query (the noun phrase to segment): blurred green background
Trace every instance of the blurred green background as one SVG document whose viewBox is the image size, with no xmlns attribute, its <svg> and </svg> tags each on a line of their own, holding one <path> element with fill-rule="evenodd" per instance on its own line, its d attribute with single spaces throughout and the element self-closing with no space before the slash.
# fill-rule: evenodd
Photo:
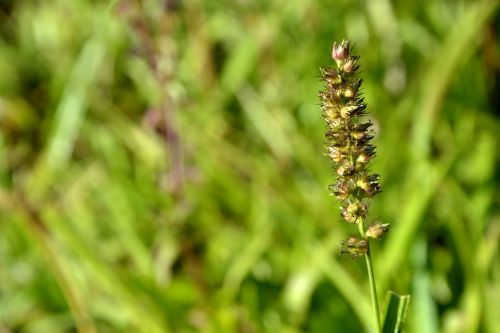
<svg viewBox="0 0 500 333">
<path fill-rule="evenodd" d="M 377 157 L 371 169 L 380 174 L 384 192 L 373 201 L 371 216 L 393 225 L 388 237 L 373 249 L 380 302 L 388 289 L 413 295 L 405 332 L 420 333 L 500 333 L 500 263 L 498 248 L 500 229 L 499 160 L 500 106 L 500 14 L 497 1 L 281 0 L 268 1 L 136 0 L 102 1 L 64 0 L 0 0 L 0 333 L 113 332 L 364 332 L 372 314 L 364 262 L 338 256 L 339 241 L 356 230 L 340 222 L 338 204 L 325 188 L 334 178 L 323 148 L 325 128 L 316 94 L 322 87 L 318 67 L 331 65 L 330 51 L 333 41 L 350 38 L 361 58 L 364 95 L 376 129 Z"/>
</svg>

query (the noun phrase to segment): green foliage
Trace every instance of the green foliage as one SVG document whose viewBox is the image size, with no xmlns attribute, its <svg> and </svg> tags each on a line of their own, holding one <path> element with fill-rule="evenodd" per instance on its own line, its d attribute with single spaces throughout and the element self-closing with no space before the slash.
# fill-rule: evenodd
<svg viewBox="0 0 500 333">
<path fill-rule="evenodd" d="M 404 324 L 406 319 L 406 315 L 410 301 L 410 296 L 408 295 L 401 296 L 391 291 L 387 293 L 386 307 L 382 327 L 382 333 L 398 333 L 403 332 L 404 328 Z"/>
<path fill-rule="evenodd" d="M 384 241 L 372 241 L 377 288 L 412 295 L 404 332 L 499 332 L 500 264 L 497 254 L 500 233 L 498 157 L 498 89 L 499 57 L 497 1 L 284 1 L 165 1 L 3 0 L 0 9 L 0 331 L 36 333 L 56 332 L 359 332 L 372 320 L 364 265 L 338 255 L 340 240 L 349 237 L 349 229 L 339 223 L 338 202 L 327 194 L 332 174 L 323 150 L 325 129 L 315 93 L 321 89 L 319 67 L 330 64 L 331 41 L 346 38 L 354 42 L 364 80 L 363 90 L 376 134 L 377 158 L 372 170 L 380 175 L 383 192 L 370 209 L 370 216 L 392 226 Z"/>
</svg>

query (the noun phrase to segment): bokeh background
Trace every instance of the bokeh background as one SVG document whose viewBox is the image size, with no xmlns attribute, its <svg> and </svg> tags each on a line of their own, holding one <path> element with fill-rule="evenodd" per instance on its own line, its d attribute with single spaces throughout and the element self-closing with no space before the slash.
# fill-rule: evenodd
<svg viewBox="0 0 500 333">
<path fill-rule="evenodd" d="M 338 256 L 339 241 L 356 230 L 340 222 L 338 204 L 325 187 L 334 180 L 324 149 L 324 125 L 316 93 L 322 88 L 318 67 L 331 65 L 331 43 L 349 38 L 361 58 L 364 93 L 376 132 L 377 157 L 371 169 L 380 174 L 384 192 L 373 201 L 371 216 L 393 225 L 388 237 L 373 248 L 380 303 L 388 289 L 413 296 L 405 330 L 411 333 L 500 333 L 499 187 L 500 79 L 500 14 L 497 1 L 281 0 L 266 1 L 236 0 L 119 0 L 114 2 L 75 0 L 0 0 L 0 332 L 46 333 L 143 332 L 364 332 L 372 317 L 364 262 Z"/>
</svg>

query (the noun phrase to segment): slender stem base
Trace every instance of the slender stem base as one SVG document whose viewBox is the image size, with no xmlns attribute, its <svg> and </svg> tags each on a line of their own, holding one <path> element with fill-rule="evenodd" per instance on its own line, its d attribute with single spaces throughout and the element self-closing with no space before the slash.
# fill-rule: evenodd
<svg viewBox="0 0 500 333">
<path fill-rule="evenodd" d="M 381 327 L 380 314 L 377 294 L 374 274 L 369 245 L 368 246 L 367 254 L 365 256 L 370 285 L 370 289 L 371 293 L 372 303 L 376 325 L 377 333 L 382 333 Z"/>
</svg>

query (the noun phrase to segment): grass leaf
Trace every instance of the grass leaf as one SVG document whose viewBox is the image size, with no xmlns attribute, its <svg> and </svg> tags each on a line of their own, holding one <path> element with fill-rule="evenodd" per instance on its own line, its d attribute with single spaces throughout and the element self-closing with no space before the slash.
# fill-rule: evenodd
<svg viewBox="0 0 500 333">
<path fill-rule="evenodd" d="M 387 296 L 386 307 L 386 311 L 384 317 L 382 331 L 384 333 L 397 333 L 402 332 L 410 299 L 410 295 L 399 295 L 392 291 L 388 291 Z"/>
</svg>

